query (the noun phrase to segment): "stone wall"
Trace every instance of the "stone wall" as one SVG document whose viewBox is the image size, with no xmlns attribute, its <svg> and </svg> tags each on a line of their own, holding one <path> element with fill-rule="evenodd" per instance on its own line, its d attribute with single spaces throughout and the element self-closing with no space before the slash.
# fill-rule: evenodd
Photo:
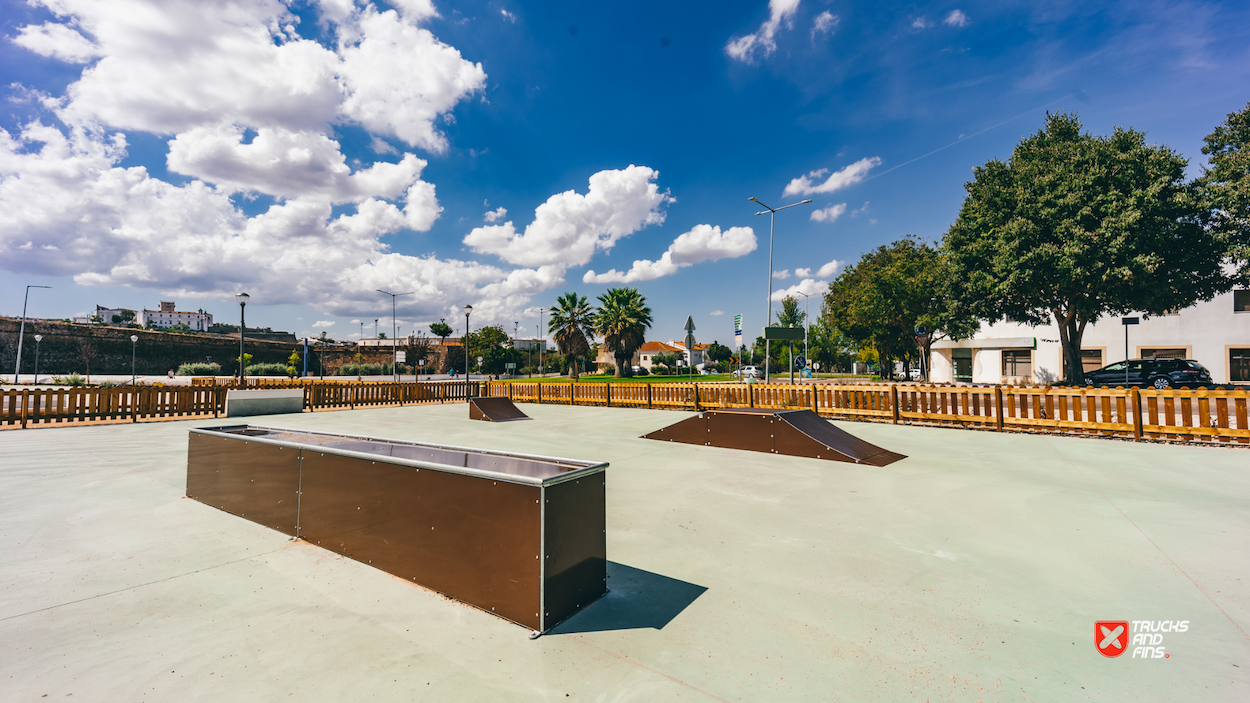
<svg viewBox="0 0 1250 703">
<path fill-rule="evenodd" d="M 212 361 L 221 365 L 223 375 L 237 374 L 238 338 L 198 333 L 184 333 L 59 322 L 28 321 L 25 327 L 21 368 L 24 375 L 35 372 L 36 334 L 44 336 L 39 348 L 39 374 L 127 374 L 131 372 L 132 334 L 140 337 L 134 345 L 136 373 L 143 375 L 162 375 L 184 363 Z M 293 350 L 303 354 L 303 343 L 261 341 L 249 339 L 244 342 L 245 352 L 252 355 L 252 363 L 286 363 Z M 321 351 L 313 346 L 308 363 L 309 375 L 319 376 L 324 361 L 325 376 L 333 375 L 342 364 L 354 363 L 355 347 L 328 347 Z M 20 319 L 0 318 L 0 374 L 11 375 L 15 366 Z M 430 346 L 430 355 L 423 373 L 445 371 L 447 352 L 460 347 L 441 347 L 436 343 Z M 362 353 L 364 362 L 370 364 L 386 364 L 392 356 L 388 348 L 373 348 Z M 415 350 L 401 345 L 411 359 L 415 358 Z M 303 359 L 296 367 L 303 372 Z"/>
<path fill-rule="evenodd" d="M 26 374 L 34 374 L 36 346 L 34 335 L 39 334 L 44 337 L 39 346 L 39 374 L 128 374 L 131 370 L 132 346 L 134 350 L 135 372 L 147 375 L 164 374 L 184 363 L 212 361 L 220 364 L 224 374 L 233 374 L 237 371 L 238 339 L 195 333 L 180 334 L 161 331 L 58 322 L 34 322 L 27 320 L 22 347 L 22 371 Z M 20 319 L 0 318 L 0 373 L 11 374 L 15 367 Z M 285 363 L 293 349 L 303 349 L 301 344 L 267 342 L 246 340 L 244 352 L 253 355 L 252 363 Z M 138 342 L 132 345 L 131 335 L 139 336 Z"/>
</svg>

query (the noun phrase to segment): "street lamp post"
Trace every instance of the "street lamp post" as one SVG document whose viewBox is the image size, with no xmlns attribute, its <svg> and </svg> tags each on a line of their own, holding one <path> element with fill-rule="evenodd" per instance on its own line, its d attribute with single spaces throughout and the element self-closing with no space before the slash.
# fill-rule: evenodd
<svg viewBox="0 0 1250 703">
<path fill-rule="evenodd" d="M 138 335 L 131 335 L 130 338 L 132 342 L 132 387 L 136 385 L 136 368 L 135 364 Z"/>
<path fill-rule="evenodd" d="M 33 336 L 36 341 L 36 349 L 34 373 L 35 379 L 35 383 L 38 384 L 38 368 L 40 345 L 42 339 L 42 335 L 37 334 Z"/>
<path fill-rule="evenodd" d="M 395 375 L 395 370 L 397 366 L 397 324 L 395 316 L 396 314 L 396 303 L 395 301 L 397 296 L 415 294 L 415 292 L 396 293 L 392 293 L 379 289 L 374 289 L 378 292 L 392 296 L 393 309 L 392 314 L 393 327 L 392 342 L 393 357 L 392 366 L 392 372 L 393 379 L 397 379 Z"/>
<path fill-rule="evenodd" d="M 46 288 L 50 290 L 51 286 L 37 285 L 27 285 L 26 287 L 21 324 L 19 331 L 19 342 L 17 350 L 17 359 L 15 368 L 14 385 L 19 382 L 20 367 L 22 346 L 28 301 L 29 297 L 29 290 L 32 288 Z"/>
<path fill-rule="evenodd" d="M 772 208 L 764 204 L 754 197 L 748 199 L 765 208 L 765 211 L 756 212 L 756 216 L 764 214 L 766 210 L 770 215 L 770 238 L 769 251 L 768 274 L 767 315 L 765 319 L 765 329 L 771 324 L 771 309 L 773 266 L 773 238 L 776 212 L 792 207 L 813 202 L 809 199 L 778 208 Z M 766 348 L 765 369 L 765 382 L 769 380 L 770 353 L 770 341 L 765 333 Z"/>
<path fill-rule="evenodd" d="M 466 320 L 465 334 L 462 338 L 462 345 L 464 346 L 465 354 L 466 391 L 466 399 L 468 396 L 468 382 L 470 379 L 470 361 L 468 343 L 467 337 L 470 329 L 470 315 L 473 309 L 472 305 L 464 305 L 464 309 Z"/>
<path fill-rule="evenodd" d="M 251 297 L 245 292 L 241 292 L 235 296 L 240 305 L 241 309 L 240 338 L 239 371 L 239 387 L 244 388 L 245 370 L 244 343 L 245 331 L 245 307 Z M 132 336 L 132 340 L 137 339 Z"/>
</svg>

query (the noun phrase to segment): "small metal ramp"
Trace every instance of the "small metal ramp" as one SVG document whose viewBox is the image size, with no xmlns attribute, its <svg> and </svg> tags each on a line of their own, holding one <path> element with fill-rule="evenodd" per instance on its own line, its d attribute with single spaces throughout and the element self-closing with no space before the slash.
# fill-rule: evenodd
<svg viewBox="0 0 1250 703">
<path fill-rule="evenodd" d="M 810 410 L 784 410 L 737 408 L 709 410 L 644 436 L 649 439 L 848 462 L 876 466 L 885 466 L 906 457 L 866 442 L 836 427 Z"/>
<path fill-rule="evenodd" d="M 509 398 L 503 397 L 470 397 L 469 402 L 469 415 L 470 419 L 496 422 L 527 419 L 532 419 L 517 408 Z"/>
</svg>

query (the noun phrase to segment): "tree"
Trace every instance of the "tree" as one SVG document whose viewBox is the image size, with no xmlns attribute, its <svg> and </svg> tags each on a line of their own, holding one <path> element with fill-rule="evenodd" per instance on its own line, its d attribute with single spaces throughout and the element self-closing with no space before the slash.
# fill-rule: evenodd
<svg viewBox="0 0 1250 703">
<path fill-rule="evenodd" d="M 445 339 L 453 333 L 453 330 L 450 325 L 446 324 L 445 318 L 441 318 L 439 322 L 430 324 L 431 333 L 440 338 L 440 344 L 445 344 Z"/>
<path fill-rule="evenodd" d="M 670 371 L 676 367 L 679 360 L 685 357 L 674 352 L 662 352 L 652 356 L 651 361 L 653 366 L 659 365 L 664 367 Z"/>
<path fill-rule="evenodd" d="M 721 344 L 717 341 L 713 341 L 705 350 L 705 356 L 710 360 L 714 362 L 721 362 L 729 360 L 733 355 L 732 350 L 726 346 Z"/>
<path fill-rule="evenodd" d="M 992 322 L 1004 318 L 1036 326 L 1053 321 L 1058 326 L 1068 384 L 1082 384 L 1081 342 L 1086 326 L 1103 316 L 1137 311 L 1153 316 L 1212 297 L 1232 285 L 1220 266 L 1228 248 L 1215 231 L 1201 227 L 1197 189 L 1185 181 L 1186 160 L 1167 147 L 1146 145 L 1144 133 L 1117 128 L 1109 138 L 1081 133 L 1081 122 L 1073 114 L 1048 115 L 1045 127 L 1018 144 L 1007 162 L 992 160 L 977 168 L 958 218 L 945 235 L 951 266 L 952 298 L 980 319 Z"/>
<path fill-rule="evenodd" d="M 1205 224 L 1219 237 L 1226 250 L 1230 262 L 1236 266 L 1236 275 L 1242 285 L 1250 283 L 1250 102 L 1242 111 L 1228 114 L 1226 121 L 1206 137 L 1202 153 L 1209 157 L 1209 162 L 1197 183 L 1203 198 Z"/>
<path fill-rule="evenodd" d="M 387 334 L 384 332 L 382 332 L 378 334 L 378 339 L 382 340 L 387 339 Z"/>
<path fill-rule="evenodd" d="M 286 370 L 289 376 L 293 378 L 297 376 L 299 372 L 299 366 L 301 359 L 300 351 L 297 349 L 292 351 L 287 360 L 288 364 Z"/>
<path fill-rule="evenodd" d="M 480 372 L 487 374 L 500 374 L 505 371 L 507 363 L 517 363 L 521 355 L 513 348 L 511 339 L 499 324 L 481 328 L 470 333 L 464 338 L 469 354 L 469 362 L 474 372 L 479 370 L 477 357 L 482 357 Z"/>
<path fill-rule="evenodd" d="M 85 364 L 86 368 L 86 381 L 90 384 L 90 372 L 91 364 L 98 354 L 98 349 L 93 339 L 89 338 L 83 338 L 78 340 L 77 344 L 79 353 Z"/>
<path fill-rule="evenodd" d="M 917 349 L 914 329 L 921 325 L 936 331 L 933 340 L 944 336 L 957 339 L 969 336 L 977 329 L 975 319 L 970 312 L 951 303 L 949 289 L 950 266 L 943 252 L 910 236 L 869 252 L 832 282 L 823 306 L 823 322 L 826 329 L 838 329 L 861 347 L 871 347 L 877 352 L 883 374 L 892 378 L 895 359 L 902 360 L 907 367 L 929 349 Z"/>
<path fill-rule="evenodd" d="M 559 350 L 564 357 L 568 367 L 570 379 L 578 379 L 577 365 L 578 358 L 586 354 L 590 349 L 589 339 L 593 337 L 594 312 L 586 296 L 580 296 L 575 292 L 569 292 L 557 298 L 557 303 L 549 309 L 550 318 L 547 331 L 552 334 Z"/>
<path fill-rule="evenodd" d="M 600 307 L 594 318 L 594 329 L 604 340 L 604 344 L 616 361 L 616 377 L 627 376 L 632 370 L 631 361 L 633 354 L 644 344 L 646 331 L 652 325 L 651 310 L 646 304 L 646 299 L 635 288 L 613 288 L 598 297 L 601 303 Z"/>
</svg>

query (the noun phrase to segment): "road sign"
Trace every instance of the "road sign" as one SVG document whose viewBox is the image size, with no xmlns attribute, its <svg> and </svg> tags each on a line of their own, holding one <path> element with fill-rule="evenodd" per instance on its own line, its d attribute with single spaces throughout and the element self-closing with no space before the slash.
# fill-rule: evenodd
<svg viewBox="0 0 1250 703">
<path fill-rule="evenodd" d="M 684 326 L 684 330 L 689 333 L 695 331 L 695 325 L 691 316 L 689 316 Z"/>
<path fill-rule="evenodd" d="M 696 344 L 694 335 L 688 333 L 685 337 L 684 341 L 684 345 L 689 352 L 693 353 L 695 345 Z"/>
<path fill-rule="evenodd" d="M 397 363 L 406 363 L 406 351 L 399 350 L 395 352 L 395 359 Z"/>
<path fill-rule="evenodd" d="M 735 332 L 740 334 L 742 327 L 742 314 L 738 314 L 734 316 Z"/>
<path fill-rule="evenodd" d="M 795 356 L 795 367 L 801 369 L 806 367 L 807 362 L 806 358 L 802 355 Z"/>
<path fill-rule="evenodd" d="M 518 365 L 514 362 L 509 362 L 505 365 L 506 369 L 507 369 L 511 370 L 516 368 L 517 366 Z"/>
<path fill-rule="evenodd" d="M 804 328 L 792 328 L 771 326 L 764 328 L 764 336 L 766 340 L 779 340 L 798 341 L 804 339 Z"/>
</svg>

